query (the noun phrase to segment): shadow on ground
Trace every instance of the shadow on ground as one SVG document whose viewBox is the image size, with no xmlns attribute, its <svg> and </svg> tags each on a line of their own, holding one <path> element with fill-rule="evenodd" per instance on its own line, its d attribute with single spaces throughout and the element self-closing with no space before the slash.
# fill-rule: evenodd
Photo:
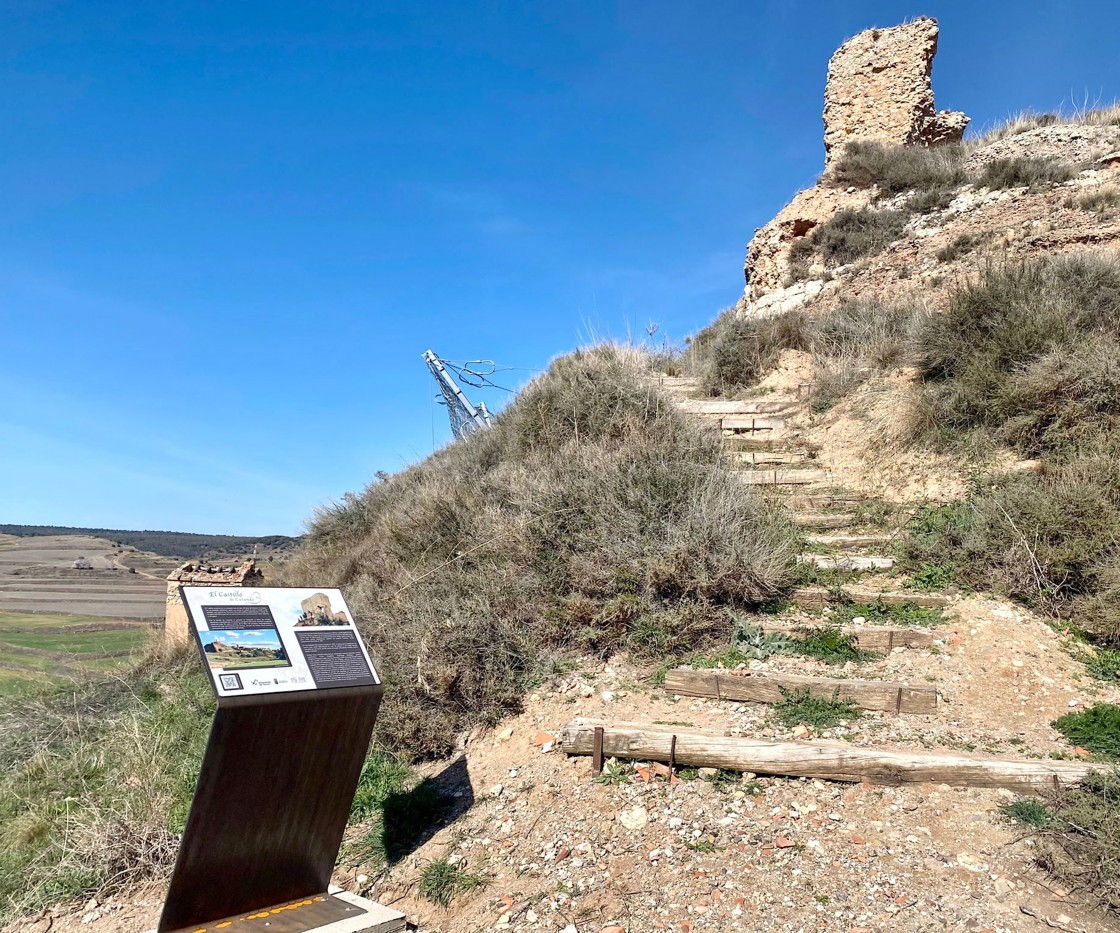
<svg viewBox="0 0 1120 933">
<path fill-rule="evenodd" d="M 410 790 L 392 793 L 385 799 L 382 810 L 382 844 L 386 862 L 392 866 L 420 847 L 443 828 L 453 822 L 473 805 L 475 798 L 467 770 L 466 757 L 460 757 L 435 776 L 426 778 Z"/>
</svg>

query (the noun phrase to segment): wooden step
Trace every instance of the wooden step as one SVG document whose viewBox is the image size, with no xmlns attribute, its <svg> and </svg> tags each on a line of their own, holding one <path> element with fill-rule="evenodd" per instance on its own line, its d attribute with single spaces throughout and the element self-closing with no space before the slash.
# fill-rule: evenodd
<svg viewBox="0 0 1120 933">
<path fill-rule="evenodd" d="M 721 418 L 721 427 L 724 431 L 739 432 L 770 432 L 782 430 L 786 425 L 786 418 L 771 416 L 763 416 L 739 415 Z"/>
<path fill-rule="evenodd" d="M 925 608 L 945 608 L 951 604 L 951 598 L 945 595 L 902 591 L 887 591 L 855 585 L 847 585 L 837 591 L 821 586 L 809 586 L 795 589 L 790 598 L 801 607 L 809 609 L 817 609 L 840 602 L 849 602 L 859 604 L 905 605 L 910 604 Z"/>
<path fill-rule="evenodd" d="M 724 447 L 730 452 L 745 451 L 789 451 L 793 450 L 788 439 L 784 437 L 774 437 L 767 433 L 755 434 L 738 434 L 725 432 L 723 438 Z"/>
<path fill-rule="evenodd" d="M 658 375 L 658 384 L 664 388 L 669 389 L 694 390 L 699 391 L 701 386 L 701 381 L 697 377 Z"/>
<path fill-rule="evenodd" d="M 831 529 L 847 527 L 855 523 L 856 516 L 850 513 L 814 512 L 797 512 L 792 515 L 793 523 L 799 527 L 812 528 L 827 528 Z"/>
<path fill-rule="evenodd" d="M 798 563 L 810 563 L 822 570 L 853 571 L 888 570 L 894 567 L 896 561 L 892 558 L 872 556 L 822 555 L 804 554 L 798 557 Z"/>
<path fill-rule="evenodd" d="M 1019 793 L 1037 793 L 1077 784 L 1094 770 L 1103 770 L 1103 765 L 1042 760 L 1013 760 L 961 755 L 951 751 L 921 752 L 860 747 L 839 741 L 778 741 L 719 735 L 688 727 L 580 718 L 569 723 L 561 733 L 560 748 L 568 755 L 596 755 L 599 762 L 605 756 L 642 761 L 658 761 L 678 765 L 719 768 L 795 777 L 889 785 L 909 783 L 958 786 L 1006 788 Z"/>
<path fill-rule="evenodd" d="M 888 544 L 894 540 L 893 536 L 886 534 L 838 535 L 817 534 L 810 534 L 806 536 L 807 542 L 811 545 L 845 551 L 857 550 L 867 547 Z"/>
<path fill-rule="evenodd" d="M 822 492 L 818 493 L 800 495 L 792 499 L 789 504 L 791 508 L 802 510 L 815 510 L 848 509 L 859 506 L 865 501 L 865 497 L 856 493 L 830 493 Z"/>
<path fill-rule="evenodd" d="M 675 406 L 689 413 L 701 415 L 740 416 L 752 416 L 776 413 L 792 407 L 796 402 L 791 399 L 778 399 L 762 401 L 718 399 L 676 399 Z"/>
<path fill-rule="evenodd" d="M 828 480 L 831 474 L 827 470 L 811 469 L 795 469 L 775 470 L 758 469 L 741 471 L 736 474 L 743 482 L 749 485 L 801 485 L 824 482 Z"/>
<path fill-rule="evenodd" d="M 846 625 L 840 627 L 843 634 L 851 636 L 857 647 L 861 649 L 875 651 L 889 651 L 895 648 L 922 648 L 931 646 L 936 639 L 934 633 L 927 629 L 912 627 L 869 625 Z M 795 639 L 803 639 L 806 634 L 814 629 L 828 629 L 828 626 L 819 624 L 805 625 L 795 625 L 776 622 L 763 622 L 760 626 L 764 632 L 782 634 Z"/>
<path fill-rule="evenodd" d="M 733 462 L 748 464 L 789 464 L 812 463 L 804 453 L 788 451 L 740 451 L 732 453 Z"/>
<path fill-rule="evenodd" d="M 787 692 L 808 689 L 812 696 L 845 700 L 864 710 L 927 715 L 937 713 L 937 688 L 927 685 L 913 686 L 901 683 L 837 678 L 814 677 L 772 672 L 738 672 L 676 668 L 665 672 L 664 689 L 670 693 L 682 696 L 710 697 L 726 700 L 775 704 L 784 701 Z"/>
</svg>

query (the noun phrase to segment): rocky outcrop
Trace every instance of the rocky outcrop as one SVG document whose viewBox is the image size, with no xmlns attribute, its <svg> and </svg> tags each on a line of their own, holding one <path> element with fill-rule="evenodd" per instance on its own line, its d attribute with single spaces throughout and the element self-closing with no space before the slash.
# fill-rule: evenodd
<svg viewBox="0 0 1120 933">
<path fill-rule="evenodd" d="M 853 141 L 873 141 L 888 144 L 932 145 L 960 140 L 969 119 L 964 113 L 936 112 L 931 82 L 932 62 L 937 49 L 938 29 L 936 20 L 923 18 L 893 28 L 867 30 L 844 43 L 829 62 L 824 108 L 826 167 Z M 789 250 L 791 244 L 831 218 L 840 209 L 865 207 L 872 194 L 866 190 L 845 190 L 819 185 L 799 193 L 773 220 L 757 231 L 749 246 L 745 266 L 746 289 L 738 307 L 742 314 L 772 314 L 795 307 L 821 292 L 821 282 L 802 283 L 791 288 Z"/>
<path fill-rule="evenodd" d="M 826 167 L 853 141 L 873 141 L 888 144 L 934 144 L 959 141 L 969 121 L 964 113 L 935 110 L 931 78 L 932 65 L 938 42 L 937 20 L 923 18 L 896 27 L 866 30 L 844 43 L 829 61 L 824 110 Z"/>
<path fill-rule="evenodd" d="M 764 297 L 789 285 L 789 247 L 794 240 L 809 235 L 816 226 L 825 222 L 842 208 L 858 208 L 866 205 L 870 194 L 865 190 L 849 191 L 823 186 L 815 186 L 799 193 L 765 226 L 757 230 L 749 245 L 744 270 L 747 286 L 743 301 L 756 313 L 774 313 L 778 310 L 788 310 L 784 302 L 765 302 Z"/>
</svg>

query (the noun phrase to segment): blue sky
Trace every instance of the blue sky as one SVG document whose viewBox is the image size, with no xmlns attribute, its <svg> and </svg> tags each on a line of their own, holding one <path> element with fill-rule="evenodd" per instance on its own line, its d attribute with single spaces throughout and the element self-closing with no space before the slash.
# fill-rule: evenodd
<svg viewBox="0 0 1120 933">
<path fill-rule="evenodd" d="M 745 244 L 797 189 L 811 183 L 823 164 L 820 115 L 827 59 L 845 37 L 921 14 L 936 15 L 943 30 L 933 78 L 939 107 L 966 110 L 980 128 L 1018 110 L 1120 97 L 1116 58 L 1120 8 L 1113 4 L 911 3 L 338 3 L 6 2 L 0 10 L 0 521 L 253 534 L 298 532 L 314 507 L 426 455 L 449 434 L 419 354 L 430 346 L 447 359 L 489 358 L 521 369 L 502 374 L 512 387 L 560 353 L 597 335 L 642 334 L 651 322 L 674 341 L 699 328 L 738 297 Z M 504 393 L 475 396 L 500 405 Z"/>
</svg>

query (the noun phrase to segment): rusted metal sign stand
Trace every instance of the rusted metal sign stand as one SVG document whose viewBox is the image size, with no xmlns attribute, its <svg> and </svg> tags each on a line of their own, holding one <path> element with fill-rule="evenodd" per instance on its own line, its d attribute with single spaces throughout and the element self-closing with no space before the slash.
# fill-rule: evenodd
<svg viewBox="0 0 1120 933">
<path fill-rule="evenodd" d="M 344 899 L 327 892 L 383 690 L 338 590 L 183 587 L 182 592 L 195 638 L 218 696 L 218 706 L 159 926 L 158 932 L 300 933 L 318 928 L 359 931 L 377 924 L 360 922 L 365 911 L 357 898 Z"/>
</svg>

